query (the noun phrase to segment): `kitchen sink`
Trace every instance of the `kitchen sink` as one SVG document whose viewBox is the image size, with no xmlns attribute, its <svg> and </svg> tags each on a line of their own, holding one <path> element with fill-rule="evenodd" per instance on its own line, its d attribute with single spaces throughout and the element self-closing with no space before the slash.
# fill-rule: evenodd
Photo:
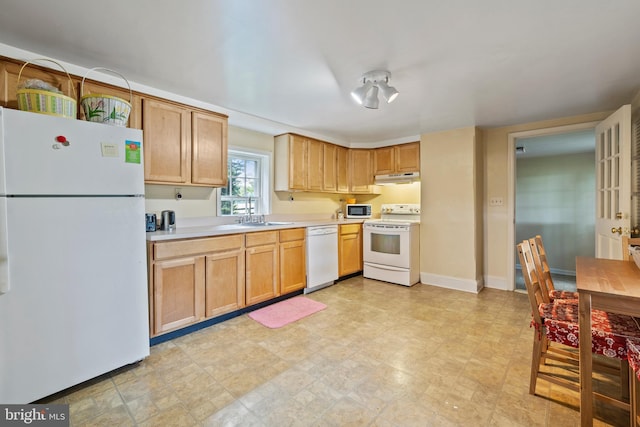
<svg viewBox="0 0 640 427">
<path fill-rule="evenodd" d="M 221 225 L 214 227 L 217 229 L 223 229 L 232 230 L 254 228 L 284 226 L 293 224 L 293 222 L 284 222 L 268 221 L 270 222 L 256 223 L 238 223 Z"/>
<path fill-rule="evenodd" d="M 237 224 L 238 226 L 245 227 L 262 227 L 275 226 L 290 225 L 294 223 L 292 222 L 275 222 L 269 221 L 271 222 L 255 223 L 247 223 Z"/>
</svg>

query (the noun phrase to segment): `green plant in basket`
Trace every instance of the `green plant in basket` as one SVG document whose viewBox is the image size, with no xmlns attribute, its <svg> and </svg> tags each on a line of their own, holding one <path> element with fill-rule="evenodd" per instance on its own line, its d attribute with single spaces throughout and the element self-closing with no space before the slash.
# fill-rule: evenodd
<svg viewBox="0 0 640 427">
<path fill-rule="evenodd" d="M 91 118 L 98 117 L 105 113 L 104 109 L 103 111 L 104 105 L 102 100 L 101 100 L 93 107 L 90 103 L 87 107 L 88 112 L 88 118 Z"/>
<path fill-rule="evenodd" d="M 119 120 L 126 121 L 127 117 L 127 114 L 123 112 L 122 111 L 118 112 L 116 107 L 114 107 L 113 110 L 109 116 L 110 119 L 113 120 Z"/>
</svg>

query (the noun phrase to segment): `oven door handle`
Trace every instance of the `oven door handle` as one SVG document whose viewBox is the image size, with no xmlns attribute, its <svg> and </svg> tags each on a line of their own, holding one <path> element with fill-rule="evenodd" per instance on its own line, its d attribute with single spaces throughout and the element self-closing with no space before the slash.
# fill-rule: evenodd
<svg viewBox="0 0 640 427">
<path fill-rule="evenodd" d="M 378 264 L 376 263 L 367 262 L 363 263 L 369 266 L 384 270 L 395 271 L 404 272 L 408 270 L 407 268 L 403 268 L 386 265 Z"/>
<path fill-rule="evenodd" d="M 399 228 L 373 227 L 365 227 L 364 229 L 366 233 L 367 232 L 378 234 L 382 234 L 397 235 L 401 233 L 409 231 L 406 229 Z"/>
</svg>

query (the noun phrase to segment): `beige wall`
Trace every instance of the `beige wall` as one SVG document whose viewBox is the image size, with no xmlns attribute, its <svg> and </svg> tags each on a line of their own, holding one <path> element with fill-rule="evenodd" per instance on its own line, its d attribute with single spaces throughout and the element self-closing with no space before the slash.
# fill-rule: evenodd
<svg viewBox="0 0 640 427">
<path fill-rule="evenodd" d="M 513 195 L 508 193 L 509 182 L 514 179 L 508 170 L 509 157 L 514 154 L 508 152 L 509 133 L 519 132 L 563 126 L 602 120 L 608 116 L 611 112 L 601 112 L 576 116 L 484 130 L 484 202 L 485 207 L 484 226 L 484 265 L 485 285 L 489 287 L 505 288 L 507 280 L 507 275 L 512 273 L 508 269 L 508 251 L 514 250 L 514 242 L 509 242 L 507 234 L 509 221 L 511 217 L 508 212 L 509 206 L 513 206 Z M 503 206 L 494 206 L 487 208 L 487 200 L 492 197 L 501 197 L 505 200 Z"/>
<path fill-rule="evenodd" d="M 478 292 L 482 287 L 482 222 L 481 218 L 482 172 L 481 152 L 482 144 L 482 133 L 474 127 L 421 135 L 421 199 L 422 203 L 420 259 L 421 282 L 473 292 Z"/>
</svg>

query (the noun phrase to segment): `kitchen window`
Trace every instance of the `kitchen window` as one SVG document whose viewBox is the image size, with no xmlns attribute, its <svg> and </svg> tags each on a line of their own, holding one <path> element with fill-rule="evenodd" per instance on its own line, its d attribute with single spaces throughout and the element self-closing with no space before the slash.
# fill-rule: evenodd
<svg viewBox="0 0 640 427">
<path fill-rule="evenodd" d="M 228 152 L 228 175 L 227 186 L 219 189 L 218 194 L 217 212 L 218 216 L 240 216 L 252 214 L 268 214 L 270 210 L 269 170 L 271 157 L 269 153 L 246 149 L 232 148 Z M 251 202 L 251 212 L 249 212 L 249 202 Z"/>
</svg>

